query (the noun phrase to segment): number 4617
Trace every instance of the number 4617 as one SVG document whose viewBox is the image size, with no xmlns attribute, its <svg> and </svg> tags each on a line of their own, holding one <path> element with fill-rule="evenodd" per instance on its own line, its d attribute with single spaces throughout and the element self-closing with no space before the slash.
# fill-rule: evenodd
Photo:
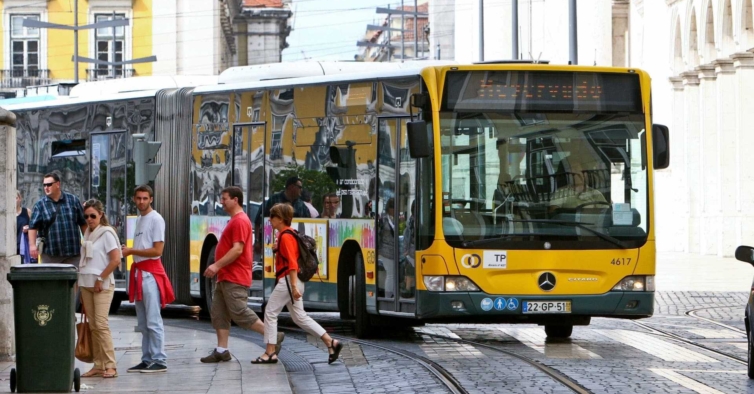
<svg viewBox="0 0 754 394">
<path fill-rule="evenodd" d="M 624 265 L 629 265 L 631 261 L 631 258 L 615 258 L 613 259 L 612 259 L 610 264 L 613 265 L 619 266 Z"/>
</svg>

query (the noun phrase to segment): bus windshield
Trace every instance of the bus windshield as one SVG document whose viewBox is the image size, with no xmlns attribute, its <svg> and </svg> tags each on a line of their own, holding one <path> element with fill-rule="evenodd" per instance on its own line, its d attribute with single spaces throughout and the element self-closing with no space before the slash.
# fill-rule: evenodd
<svg viewBox="0 0 754 394">
<path fill-rule="evenodd" d="M 443 201 L 443 226 L 446 239 L 452 246 L 464 248 L 547 249 L 603 249 L 640 247 L 646 240 L 648 187 L 646 157 L 644 146 L 645 117 L 638 113 L 541 112 L 445 111 L 440 113 Z"/>
</svg>

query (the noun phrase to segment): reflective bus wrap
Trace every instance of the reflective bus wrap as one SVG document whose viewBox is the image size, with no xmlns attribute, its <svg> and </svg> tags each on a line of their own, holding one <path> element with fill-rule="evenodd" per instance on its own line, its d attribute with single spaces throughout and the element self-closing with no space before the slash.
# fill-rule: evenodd
<svg viewBox="0 0 754 394">
<path fill-rule="evenodd" d="M 274 283 L 273 236 L 264 205 L 284 190 L 286 178 L 295 174 L 311 194 L 314 207 L 322 213 L 329 195 L 337 201 L 335 218 L 294 218 L 293 227 L 319 240 L 320 275 L 309 282 L 304 299 L 308 308 L 339 311 L 343 318 L 355 318 L 357 336 L 369 336 L 377 325 L 399 318 L 416 321 L 537 323 L 545 326 L 548 336 L 569 337 L 573 326 L 589 324 L 591 317 L 643 318 L 653 314 L 655 259 L 652 206 L 652 170 L 667 167 L 667 128 L 651 126 L 649 77 L 640 70 L 525 64 L 447 65 L 404 69 L 202 87 L 193 91 L 194 127 L 190 180 L 192 184 L 191 249 L 193 293 L 207 300 L 214 283 L 201 278 L 226 219 L 218 203 L 220 190 L 231 183 L 244 188 L 245 206 L 254 226 L 254 281 L 249 302 L 261 308 Z"/>
</svg>

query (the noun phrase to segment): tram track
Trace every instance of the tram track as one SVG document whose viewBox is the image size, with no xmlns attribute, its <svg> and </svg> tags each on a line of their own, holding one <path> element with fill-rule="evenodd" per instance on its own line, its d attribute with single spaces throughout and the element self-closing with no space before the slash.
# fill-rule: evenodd
<svg viewBox="0 0 754 394">
<path fill-rule="evenodd" d="M 549 376 L 554 380 L 576 393 L 583 394 L 593 393 L 591 391 L 575 382 L 566 375 L 537 361 L 513 352 L 490 345 L 463 339 L 418 331 L 417 333 L 421 335 L 438 338 L 459 343 L 471 345 L 478 348 L 483 348 L 507 355 L 507 356 L 515 358 L 539 370 Z"/>
<path fill-rule="evenodd" d="M 716 321 L 712 319 L 696 315 L 696 312 L 713 308 L 698 308 L 685 312 L 686 315 L 697 319 L 702 320 L 721 327 L 738 333 L 746 336 L 747 334 L 745 330 L 722 323 Z"/>
<path fill-rule="evenodd" d="M 739 357 L 730 353 L 715 349 L 673 333 L 653 327 L 645 323 L 634 321 L 630 321 L 634 324 L 648 331 L 652 334 L 669 338 L 682 343 L 709 351 L 732 361 L 742 364 L 747 365 L 747 360 Z"/>
<path fill-rule="evenodd" d="M 433 375 L 436 379 L 452 393 L 457 394 L 467 394 L 469 393 L 457 379 L 452 374 L 439 364 L 425 357 L 416 354 L 412 352 L 372 342 L 330 333 L 331 337 L 339 340 L 343 340 L 358 344 L 362 346 L 367 346 L 398 355 L 413 361 L 420 365 Z M 301 329 L 284 326 L 279 326 L 280 330 L 295 332 L 307 335 L 307 332 Z"/>
</svg>

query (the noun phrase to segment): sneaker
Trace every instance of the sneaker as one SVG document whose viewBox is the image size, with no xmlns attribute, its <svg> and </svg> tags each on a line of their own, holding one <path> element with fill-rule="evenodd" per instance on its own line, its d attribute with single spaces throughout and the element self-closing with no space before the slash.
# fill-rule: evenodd
<svg viewBox="0 0 754 394">
<path fill-rule="evenodd" d="M 166 365 L 156 364 L 158 363 L 153 363 L 146 368 L 147 369 L 143 369 L 139 372 L 144 373 L 155 373 L 166 372 L 168 368 L 167 367 Z"/>
<path fill-rule="evenodd" d="M 144 362 L 142 362 L 137 365 L 128 369 L 127 372 L 130 373 L 138 373 L 148 368 L 150 366 Z"/>
<path fill-rule="evenodd" d="M 201 362 L 206 363 L 211 363 L 226 362 L 231 360 L 231 356 L 230 351 L 226 350 L 220 354 L 216 349 L 213 349 L 211 353 L 207 356 L 200 359 Z"/>
</svg>

